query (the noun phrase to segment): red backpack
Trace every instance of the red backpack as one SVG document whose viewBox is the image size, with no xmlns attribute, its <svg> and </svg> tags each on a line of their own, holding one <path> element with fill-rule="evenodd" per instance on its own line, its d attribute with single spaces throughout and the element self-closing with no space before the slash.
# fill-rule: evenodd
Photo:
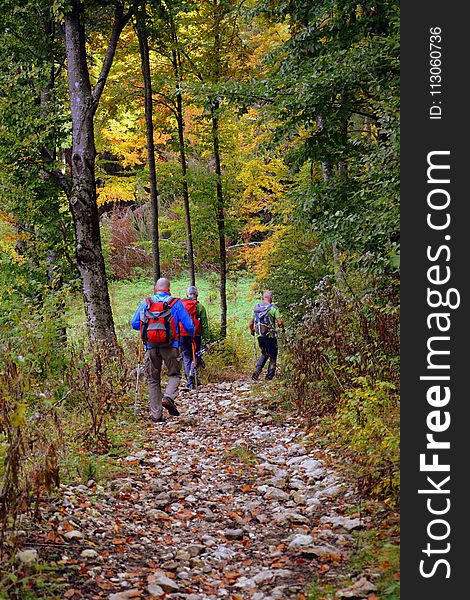
<svg viewBox="0 0 470 600">
<path fill-rule="evenodd" d="M 197 307 L 198 301 L 195 299 L 190 299 L 186 298 L 181 300 L 185 308 L 191 317 L 193 321 L 195 329 L 195 335 L 201 335 L 202 330 L 202 326 L 200 320 L 197 316 Z M 189 336 L 189 335 L 181 323 L 180 324 L 180 335 L 183 336 Z"/>
<path fill-rule="evenodd" d="M 170 297 L 167 301 L 158 301 L 154 302 L 151 297 L 146 299 L 147 307 L 141 313 L 140 324 L 141 338 L 143 343 L 148 347 L 170 347 L 178 338 L 176 326 L 174 318 L 171 312 L 171 308 L 178 299 Z"/>
</svg>

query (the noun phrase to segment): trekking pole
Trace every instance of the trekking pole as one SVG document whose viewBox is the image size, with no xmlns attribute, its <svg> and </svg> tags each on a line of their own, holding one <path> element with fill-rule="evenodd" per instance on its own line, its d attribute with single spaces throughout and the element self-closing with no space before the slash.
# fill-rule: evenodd
<svg viewBox="0 0 470 600">
<path fill-rule="evenodd" d="M 196 352 L 195 347 L 196 349 L 196 344 L 194 339 L 193 337 L 192 348 L 193 366 L 194 372 L 194 389 L 197 390 L 198 384 L 198 376 L 197 367 L 196 356 Z"/>
<path fill-rule="evenodd" d="M 138 414 L 137 413 L 137 407 L 138 397 L 139 385 L 140 367 L 142 352 L 142 346 L 140 341 L 139 339 L 138 350 L 138 358 L 137 356 L 138 362 L 137 366 L 136 385 L 135 389 L 134 410 L 134 415 Z"/>
</svg>

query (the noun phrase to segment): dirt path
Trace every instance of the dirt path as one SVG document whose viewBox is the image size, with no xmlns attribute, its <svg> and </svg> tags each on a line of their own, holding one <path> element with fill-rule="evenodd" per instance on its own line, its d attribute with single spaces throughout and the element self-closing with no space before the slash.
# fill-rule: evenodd
<svg viewBox="0 0 470 600">
<path fill-rule="evenodd" d="M 233 600 L 301 599 L 308 583 L 320 572 L 327 577 L 340 565 L 347 564 L 354 542 L 351 531 L 365 525 L 354 511 L 355 497 L 311 448 L 296 417 L 281 418 L 268 410 L 251 382 L 237 381 L 231 383 L 209 384 L 180 396 L 181 417 L 171 418 L 164 424 L 146 424 L 140 447 L 136 447 L 122 462 L 124 477 L 113 480 L 107 487 L 91 484 L 65 487 L 60 507 L 51 508 L 55 532 L 50 531 L 42 546 L 39 529 L 30 541 L 41 557 L 53 548 L 67 587 L 64 598 L 167 598 L 194 600 L 227 598 Z M 366 580 L 362 594 L 344 597 L 365 597 L 374 588 Z"/>
</svg>

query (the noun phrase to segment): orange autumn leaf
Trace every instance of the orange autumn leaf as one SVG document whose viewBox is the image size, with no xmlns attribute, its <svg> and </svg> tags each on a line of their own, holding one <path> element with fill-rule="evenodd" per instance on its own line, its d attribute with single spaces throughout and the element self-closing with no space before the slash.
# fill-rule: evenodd
<svg viewBox="0 0 470 600">
<path fill-rule="evenodd" d="M 115 545 L 121 545 L 126 543 L 126 538 L 113 538 L 111 541 L 112 544 Z"/>
<path fill-rule="evenodd" d="M 240 577 L 240 573 L 235 571 L 231 572 L 229 571 L 224 573 L 224 577 L 227 579 L 232 580 L 238 579 Z"/>
</svg>

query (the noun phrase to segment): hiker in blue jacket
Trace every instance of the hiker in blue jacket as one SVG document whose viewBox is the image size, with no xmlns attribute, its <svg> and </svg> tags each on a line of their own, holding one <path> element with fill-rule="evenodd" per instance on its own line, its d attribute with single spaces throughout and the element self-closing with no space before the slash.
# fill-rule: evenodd
<svg viewBox="0 0 470 600">
<path fill-rule="evenodd" d="M 184 307 L 180 299 L 172 297 L 170 293 L 170 281 L 166 278 L 160 278 L 155 285 L 155 294 L 140 303 L 131 321 L 131 326 L 137 330 L 141 330 L 141 335 L 145 350 L 144 366 L 149 388 L 149 402 L 152 422 L 163 422 L 163 407 L 167 409 L 170 415 L 178 416 L 179 412 L 176 406 L 175 400 L 181 378 L 181 367 L 178 346 L 179 329 L 180 323 L 190 335 L 194 335 L 194 322 Z M 169 379 L 162 399 L 161 376 L 162 362 L 166 366 Z M 158 313 L 159 319 L 154 318 Z"/>
</svg>

